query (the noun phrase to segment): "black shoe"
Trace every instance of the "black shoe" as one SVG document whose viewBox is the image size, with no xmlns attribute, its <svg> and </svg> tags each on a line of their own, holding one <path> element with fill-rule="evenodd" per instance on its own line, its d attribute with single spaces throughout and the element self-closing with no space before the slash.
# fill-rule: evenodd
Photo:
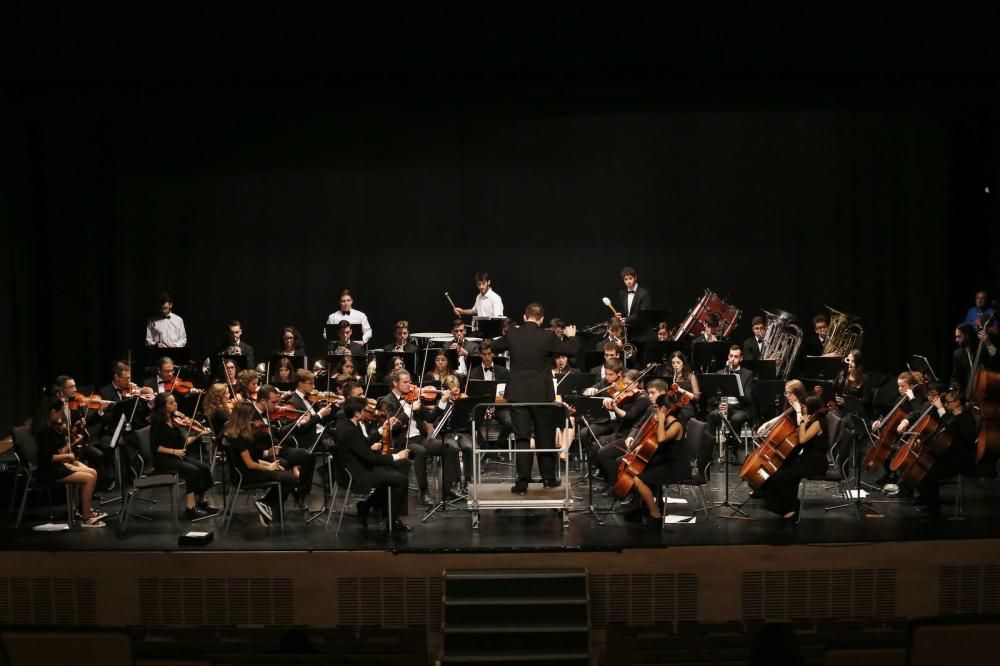
<svg viewBox="0 0 1000 666">
<path fill-rule="evenodd" d="M 185 514 L 186 518 L 190 520 L 207 517 L 209 515 L 206 511 L 196 505 L 195 507 L 186 509 Z"/>
<path fill-rule="evenodd" d="M 511 488 L 511 493 L 523 496 L 527 494 L 527 483 L 519 482 L 514 484 Z"/>
<path fill-rule="evenodd" d="M 643 522 L 643 516 L 641 508 L 637 508 L 623 514 L 623 520 L 630 523 L 634 523 L 638 524 Z"/>
<path fill-rule="evenodd" d="M 655 518 L 651 516 L 645 515 L 642 518 L 642 523 L 644 528 L 658 529 L 662 529 L 664 522 L 663 516 Z"/>
<path fill-rule="evenodd" d="M 201 510 L 207 515 L 216 515 L 220 513 L 218 508 L 213 506 L 206 501 L 202 501 L 197 504 L 197 508 Z"/>
<path fill-rule="evenodd" d="M 362 500 L 362 501 L 357 502 L 356 508 L 357 512 L 357 518 L 363 527 L 367 527 L 368 523 L 369 505 L 367 501 Z"/>
<path fill-rule="evenodd" d="M 546 479 L 542 481 L 543 487 L 548 488 L 557 488 L 561 486 L 561 479 Z"/>
<path fill-rule="evenodd" d="M 389 530 L 394 533 L 403 533 L 412 531 L 412 527 L 405 523 L 401 520 L 397 518 L 393 520 Z"/>
<path fill-rule="evenodd" d="M 298 488 L 294 488 L 291 493 L 293 497 L 294 505 L 298 510 L 306 510 L 305 499 L 303 495 Z"/>
<path fill-rule="evenodd" d="M 436 502 L 434 502 L 426 491 L 420 493 L 419 503 L 425 506 L 434 506 Z"/>
</svg>

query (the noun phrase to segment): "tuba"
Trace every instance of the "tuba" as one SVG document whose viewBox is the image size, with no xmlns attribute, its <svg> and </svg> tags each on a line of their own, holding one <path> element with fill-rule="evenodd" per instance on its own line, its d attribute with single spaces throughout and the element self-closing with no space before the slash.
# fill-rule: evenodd
<svg viewBox="0 0 1000 666">
<path fill-rule="evenodd" d="M 860 349 L 863 339 L 863 329 L 857 321 L 857 318 L 826 306 L 830 313 L 830 330 L 822 351 L 823 355 L 831 354 L 844 357 L 853 349 Z"/>
<path fill-rule="evenodd" d="M 762 360 L 776 360 L 776 377 L 783 380 L 787 380 L 803 339 L 803 333 L 800 327 L 794 323 L 794 318 L 790 313 L 779 311 L 778 315 L 764 311 L 767 318 L 767 325 L 763 343 Z"/>
</svg>

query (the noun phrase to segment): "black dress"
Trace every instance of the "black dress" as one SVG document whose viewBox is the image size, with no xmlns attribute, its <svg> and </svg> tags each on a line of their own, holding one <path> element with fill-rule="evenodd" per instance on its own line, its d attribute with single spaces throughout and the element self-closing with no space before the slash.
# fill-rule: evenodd
<svg viewBox="0 0 1000 666">
<path fill-rule="evenodd" d="M 267 435 L 257 436 L 252 439 L 240 438 L 233 440 L 228 440 L 233 463 L 242 476 L 244 485 L 276 481 L 281 482 L 281 491 L 280 496 L 276 487 L 271 487 L 262 500 L 270 505 L 274 516 L 279 515 L 279 503 L 283 503 L 293 488 L 298 484 L 298 480 L 288 468 L 283 471 L 271 471 L 248 468 L 241 453 L 247 450 L 253 460 L 258 462 L 264 458 L 263 450 L 270 445 L 270 439 Z"/>
<path fill-rule="evenodd" d="M 40 482 L 54 482 L 72 474 L 63 462 L 53 462 L 53 456 L 59 453 L 66 444 L 66 436 L 56 431 L 50 426 L 45 426 L 35 436 L 38 454 L 38 462 L 37 477 Z"/>
<path fill-rule="evenodd" d="M 823 474 L 828 466 L 827 456 L 829 445 L 825 419 L 821 417 L 816 421 L 820 426 L 820 431 L 814 438 L 796 448 L 797 454 L 793 453 L 780 469 L 765 482 L 760 491 L 765 499 L 765 506 L 770 511 L 783 515 L 799 509 L 798 490 L 800 480 L 809 476 Z"/>
<path fill-rule="evenodd" d="M 685 481 L 691 477 L 691 465 L 685 449 L 686 430 L 683 421 L 678 421 L 681 425 L 682 431 L 679 438 L 667 441 L 659 442 L 657 450 L 653 457 L 639 477 L 646 485 L 667 485 Z"/>
</svg>

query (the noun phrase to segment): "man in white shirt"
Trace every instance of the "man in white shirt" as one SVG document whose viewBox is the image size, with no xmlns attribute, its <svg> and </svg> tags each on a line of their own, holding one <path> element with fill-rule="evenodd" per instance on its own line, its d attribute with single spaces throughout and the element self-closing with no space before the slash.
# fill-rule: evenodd
<svg viewBox="0 0 1000 666">
<path fill-rule="evenodd" d="M 475 276 L 476 285 L 479 292 L 472 308 L 463 309 L 455 306 L 454 311 L 457 316 L 472 315 L 479 317 L 499 318 L 504 316 L 502 298 L 491 287 L 491 278 L 487 272 L 478 272 Z"/>
<path fill-rule="evenodd" d="M 327 325 L 332 325 L 339 324 L 341 320 L 345 320 L 352 324 L 359 324 L 362 328 L 362 344 L 367 345 L 372 336 L 372 330 L 367 317 L 364 313 L 352 308 L 353 304 L 353 298 L 350 290 L 345 289 L 341 292 L 339 301 L 340 305 L 340 310 L 330 314 L 327 321 Z M 326 336 L 324 329 L 324 339 Z"/>
<path fill-rule="evenodd" d="M 182 318 L 172 312 L 173 303 L 172 296 L 164 292 L 160 297 L 160 311 L 158 316 L 152 318 L 147 322 L 146 347 L 173 348 L 185 347 L 187 343 L 186 331 Z"/>
</svg>

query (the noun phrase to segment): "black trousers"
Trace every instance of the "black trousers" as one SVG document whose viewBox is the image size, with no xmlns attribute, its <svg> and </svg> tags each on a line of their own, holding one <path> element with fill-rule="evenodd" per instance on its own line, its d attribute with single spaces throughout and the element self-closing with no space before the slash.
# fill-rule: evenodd
<svg viewBox="0 0 1000 666">
<path fill-rule="evenodd" d="M 308 450 L 296 447 L 288 447 L 279 451 L 279 459 L 286 470 L 290 470 L 294 467 L 300 467 L 298 481 L 291 486 L 298 489 L 300 497 L 304 497 L 311 490 L 316 458 Z"/>
<path fill-rule="evenodd" d="M 277 487 L 272 487 L 262 499 L 271 507 L 275 520 L 279 514 L 279 505 L 284 503 L 292 489 L 300 481 L 287 469 L 283 471 L 246 470 L 241 470 L 244 484 L 253 484 L 277 481 L 281 484 L 279 493 Z"/>
<path fill-rule="evenodd" d="M 798 493 L 799 483 L 803 478 L 824 473 L 828 464 L 825 449 L 805 449 L 800 456 L 791 456 L 778 471 L 771 475 L 761 488 L 761 492 L 765 500 L 765 505 L 768 510 L 782 515 L 799 508 Z"/>
<path fill-rule="evenodd" d="M 515 448 L 519 451 L 530 450 L 530 440 L 533 432 L 537 449 L 555 449 L 555 430 L 565 422 L 563 407 L 541 407 L 511 407 L 511 422 L 515 438 Z M 530 482 L 533 463 L 533 455 L 518 453 L 516 461 L 517 484 L 526 484 Z M 543 480 L 555 481 L 557 453 L 537 453 L 539 467 Z"/>
<path fill-rule="evenodd" d="M 183 460 L 175 456 L 156 453 L 154 457 L 154 467 L 159 472 L 176 472 L 186 481 L 186 492 L 199 494 L 203 493 L 212 487 L 214 483 L 210 466 L 203 462 L 188 457 Z"/>
<path fill-rule="evenodd" d="M 371 507 L 384 510 L 387 504 L 387 489 L 391 489 L 392 505 L 392 513 L 394 517 L 405 515 L 407 504 L 407 497 L 408 475 L 398 467 L 379 466 L 372 469 L 369 478 L 373 492 L 367 501 Z"/>
<path fill-rule="evenodd" d="M 442 460 L 442 486 L 446 491 L 458 476 L 458 448 L 450 445 L 439 437 L 434 439 L 426 439 L 422 437 L 413 437 L 408 440 L 406 447 L 410 450 L 418 488 L 421 493 L 426 493 L 428 488 L 427 465 L 427 456 L 440 456 Z"/>
<path fill-rule="evenodd" d="M 920 500 L 931 506 L 940 505 L 940 483 L 959 474 L 972 473 L 975 468 L 975 462 L 972 454 L 959 451 L 957 445 L 953 444 L 931 468 L 921 481 L 918 487 Z"/>
<path fill-rule="evenodd" d="M 98 473 L 97 487 L 101 488 L 114 478 L 114 458 L 110 448 L 110 438 L 98 438 L 83 445 L 80 458 L 85 463 Z"/>
<path fill-rule="evenodd" d="M 700 443 L 697 456 L 697 468 L 699 473 L 703 472 L 707 465 L 711 462 L 719 428 L 725 428 L 726 440 L 731 447 L 736 445 L 732 434 L 722 421 L 722 417 L 716 409 L 708 414 L 707 421 L 707 428 L 712 437 L 707 437 Z M 750 414 L 742 409 L 729 407 L 727 416 L 734 430 L 739 433 L 744 425 L 750 421 Z"/>
<path fill-rule="evenodd" d="M 460 452 L 463 476 L 466 484 L 472 483 L 473 477 L 473 444 L 471 434 L 466 432 L 459 432 L 446 435 L 446 440 L 456 451 L 456 455 Z"/>
<path fill-rule="evenodd" d="M 602 476 L 608 483 L 613 485 L 616 481 L 618 468 L 618 459 L 625 454 L 625 438 L 618 436 L 610 436 L 602 439 L 602 445 L 598 450 L 595 457 L 595 462 Z"/>
</svg>

